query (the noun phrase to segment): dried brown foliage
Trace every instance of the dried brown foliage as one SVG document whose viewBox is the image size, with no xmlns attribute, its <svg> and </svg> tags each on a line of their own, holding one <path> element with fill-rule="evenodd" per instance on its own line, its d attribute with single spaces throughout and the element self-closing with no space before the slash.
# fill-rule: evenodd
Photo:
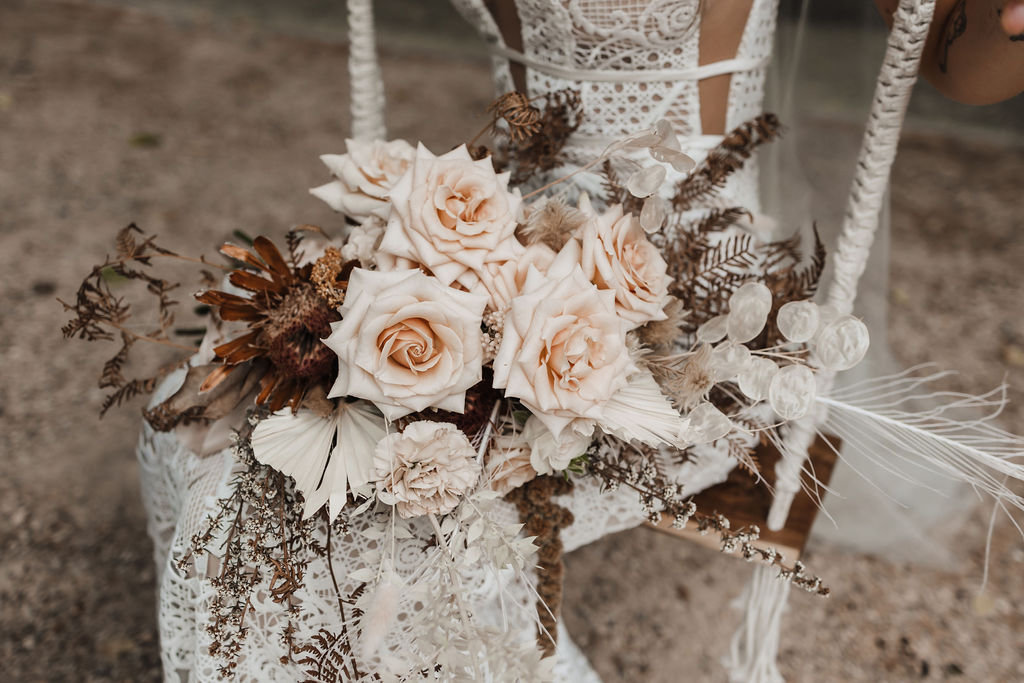
<svg viewBox="0 0 1024 683">
<path fill-rule="evenodd" d="M 59 300 L 65 309 L 75 316 L 61 328 L 65 338 L 77 338 L 89 341 L 107 341 L 120 340 L 118 351 L 104 363 L 99 382 L 99 387 L 112 390 L 104 399 L 100 412 L 101 416 L 112 407 L 141 394 L 150 393 L 165 372 L 160 372 L 153 376 L 129 378 L 124 373 L 132 348 L 137 341 L 155 342 L 185 351 L 193 351 L 192 347 L 171 341 L 176 302 L 170 295 L 179 285 L 158 277 L 151 272 L 152 262 L 157 257 L 183 258 L 173 252 L 158 245 L 155 236 L 147 235 L 133 223 L 118 232 L 115 240 L 116 255 L 95 266 L 80 285 L 73 304 Z M 146 292 L 156 299 L 157 320 L 154 327 L 143 333 L 127 328 L 132 315 L 131 307 L 124 297 L 115 294 L 112 284 L 126 281 L 142 282 Z"/>
<path fill-rule="evenodd" d="M 737 552 L 746 560 L 757 560 L 778 568 L 780 580 L 787 581 L 809 592 L 828 597 L 830 590 L 820 578 L 806 573 L 804 564 L 796 560 L 792 566 L 786 564 L 781 554 L 773 548 L 763 548 L 755 545 L 761 531 L 756 527 L 733 529 L 728 519 L 719 513 L 708 514 L 698 511 L 692 500 L 680 497 L 681 486 L 669 480 L 649 458 L 634 460 L 624 459 L 619 462 L 601 455 L 600 446 L 592 448 L 587 467 L 610 488 L 626 486 L 636 491 L 640 498 L 640 503 L 652 524 L 659 523 L 664 513 L 672 516 L 674 528 L 683 528 L 693 519 L 700 534 L 714 533 L 721 539 L 720 551 L 729 554 Z"/>
<path fill-rule="evenodd" d="M 559 165 L 562 151 L 569 138 L 577 129 L 582 121 L 583 114 L 579 92 L 571 89 L 565 89 L 543 95 L 544 103 L 543 108 L 539 110 L 539 117 L 529 129 L 534 131 L 527 135 L 521 135 L 518 140 L 514 135 L 510 135 L 508 152 L 513 170 L 511 181 L 512 185 L 522 185 L 538 173 L 550 170 Z"/>
<path fill-rule="evenodd" d="M 773 292 L 773 306 L 765 329 L 761 336 L 754 341 L 755 348 L 766 348 L 781 343 L 784 339 L 778 329 L 776 322 L 778 309 L 788 302 L 811 299 L 815 294 L 826 264 L 826 252 L 816 226 L 813 231 L 814 242 L 809 261 L 805 261 L 800 249 L 800 235 L 795 235 L 789 239 L 769 244 L 767 248 L 765 274 L 763 282 Z"/>
<path fill-rule="evenodd" d="M 302 586 L 307 565 L 315 558 L 326 558 L 332 575 L 331 538 L 334 533 L 348 534 L 347 518 L 343 515 L 330 524 L 322 513 L 303 521 L 301 498 L 296 491 L 292 479 L 256 460 L 249 441 L 256 419 L 250 419 L 240 428 L 234 454 L 244 468 L 232 483 L 232 495 L 221 500 L 217 511 L 208 520 L 206 531 L 191 538 L 191 550 L 177 562 L 180 570 L 189 572 L 191 562 L 205 561 L 210 544 L 225 531 L 227 540 L 214 551 L 219 557 L 220 572 L 209 580 L 216 592 L 210 606 L 213 621 L 205 627 L 212 638 L 210 653 L 222 660 L 221 675 L 229 678 L 237 665 L 237 658 L 247 634 L 246 619 L 253 611 L 252 599 L 255 591 L 266 589 L 272 601 L 284 607 L 287 619 L 281 636 L 289 648 L 289 656 L 306 654 L 299 663 L 321 672 L 319 680 L 356 680 L 362 676 L 352 648 L 345 606 L 352 610 L 357 595 L 341 596 L 336 578 L 334 582 L 340 614 L 339 633 L 320 632 L 311 643 L 296 643 L 293 619 L 299 615 L 302 604 L 294 595 Z M 332 670 L 337 677 L 327 676 Z"/>
<path fill-rule="evenodd" d="M 507 500 L 516 505 L 526 536 L 535 536 L 535 543 L 538 547 L 537 600 L 536 607 L 540 624 L 537 636 L 538 644 L 547 656 L 553 655 L 557 642 L 557 623 L 561 605 L 564 579 L 563 544 L 560 537 L 561 530 L 574 522 L 572 511 L 553 502 L 552 497 L 569 493 L 572 489 L 571 483 L 565 478 L 554 476 L 540 476 L 507 494 Z"/>
<path fill-rule="evenodd" d="M 729 133 L 724 138 L 690 174 L 676 185 L 675 192 L 670 201 L 672 208 L 678 213 L 698 206 L 722 187 L 729 176 L 744 165 L 758 147 L 777 138 L 782 133 L 782 127 L 775 114 L 765 113 L 741 125 Z"/>
</svg>

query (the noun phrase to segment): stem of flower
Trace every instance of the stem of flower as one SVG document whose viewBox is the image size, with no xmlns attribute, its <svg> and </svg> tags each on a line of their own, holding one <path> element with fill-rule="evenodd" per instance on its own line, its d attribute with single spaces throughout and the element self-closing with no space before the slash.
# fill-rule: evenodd
<svg viewBox="0 0 1024 683">
<path fill-rule="evenodd" d="M 107 324 L 136 340 L 154 343 L 166 346 L 180 350 L 188 351 L 193 354 L 196 350 L 196 347 L 176 343 L 166 339 L 161 339 L 139 334 L 132 331 L 117 323 L 107 321 Z"/>
<path fill-rule="evenodd" d="M 448 544 L 435 514 L 431 513 L 428 517 L 434 530 L 438 542 L 444 553 L 449 576 L 455 589 L 454 595 L 461 618 L 466 625 L 470 625 L 469 611 L 462 600 L 462 587 L 461 580 L 456 569 L 454 559 L 455 557 Z M 471 651 L 474 674 L 474 680 L 481 680 L 476 651 Z"/>
</svg>

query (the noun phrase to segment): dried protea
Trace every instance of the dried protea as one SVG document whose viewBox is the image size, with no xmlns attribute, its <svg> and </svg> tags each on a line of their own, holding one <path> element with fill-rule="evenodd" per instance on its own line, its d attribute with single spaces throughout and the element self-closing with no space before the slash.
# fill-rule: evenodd
<svg viewBox="0 0 1024 683">
<path fill-rule="evenodd" d="M 245 267 L 231 272 L 229 279 L 232 284 L 252 293 L 248 298 L 213 289 L 197 295 L 197 300 L 217 308 L 220 317 L 227 321 L 245 321 L 249 325 L 246 333 L 216 347 L 214 351 L 223 364 L 207 376 L 200 391 L 212 389 L 243 364 L 261 359 L 267 361 L 265 371 L 259 383 L 258 404 L 267 403 L 273 412 L 289 405 L 295 410 L 311 387 L 329 384 L 335 374 L 336 356 L 321 340 L 330 334 L 330 324 L 341 319 L 335 302 L 343 296 L 347 268 L 326 268 L 313 264 L 302 267 L 289 266 L 273 242 L 258 236 L 253 243 L 254 252 L 231 244 L 222 245 L 221 253 L 243 263 Z M 320 276 L 315 284 L 310 277 L 315 269 Z M 321 275 L 325 270 L 330 271 L 332 283 Z"/>
</svg>

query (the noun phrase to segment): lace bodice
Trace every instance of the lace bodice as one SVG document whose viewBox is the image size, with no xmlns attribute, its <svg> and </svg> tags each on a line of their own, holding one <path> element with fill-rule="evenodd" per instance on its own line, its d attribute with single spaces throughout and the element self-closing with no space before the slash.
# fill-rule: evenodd
<svg viewBox="0 0 1024 683">
<path fill-rule="evenodd" d="M 698 84 L 701 79 L 731 72 L 724 130 L 730 130 L 762 112 L 765 76 L 772 49 L 778 0 L 753 0 L 735 58 L 702 65 L 699 48 L 701 27 L 700 0 L 514 0 L 522 28 L 522 52 L 509 48 L 484 0 L 451 0 L 467 20 L 477 28 L 491 46 L 496 90 L 503 93 L 515 89 L 509 62 L 518 62 L 526 66 L 526 88 L 530 97 L 566 88 L 579 90 L 585 118 L 566 150 L 570 163 L 599 152 L 611 139 L 653 126 L 661 118 L 671 121 L 685 150 L 697 159 L 722 138 L 703 132 Z M 756 211 L 759 207 L 756 164 L 752 162 L 728 184 L 725 194 L 731 201 Z"/>
</svg>

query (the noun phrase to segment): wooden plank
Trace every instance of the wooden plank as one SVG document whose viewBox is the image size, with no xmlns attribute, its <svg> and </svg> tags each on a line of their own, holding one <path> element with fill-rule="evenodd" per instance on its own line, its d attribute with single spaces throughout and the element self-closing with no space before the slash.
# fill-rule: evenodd
<svg viewBox="0 0 1024 683">
<path fill-rule="evenodd" d="M 766 520 L 773 496 L 765 482 L 759 483 L 747 472 L 737 467 L 730 474 L 727 480 L 696 495 L 693 500 L 700 512 L 707 514 L 719 513 L 728 518 L 733 529 L 758 525 L 761 539 L 755 544 L 761 547 L 773 547 L 790 559 L 797 559 L 802 553 L 819 510 L 815 500 L 805 491 L 801 490 L 794 499 L 785 528 L 774 532 L 767 529 Z M 837 457 L 832 448 L 839 449 L 839 440 L 830 436 L 831 446 L 819 437 L 809 450 L 809 461 L 816 478 L 825 485 L 829 483 Z M 702 536 L 692 522 L 684 529 L 671 529 L 672 518 L 665 516 L 655 529 L 717 550 L 720 546 L 718 536 L 712 532 Z M 767 485 L 774 485 L 776 464 L 781 456 L 773 446 L 761 445 L 755 453 Z"/>
</svg>

